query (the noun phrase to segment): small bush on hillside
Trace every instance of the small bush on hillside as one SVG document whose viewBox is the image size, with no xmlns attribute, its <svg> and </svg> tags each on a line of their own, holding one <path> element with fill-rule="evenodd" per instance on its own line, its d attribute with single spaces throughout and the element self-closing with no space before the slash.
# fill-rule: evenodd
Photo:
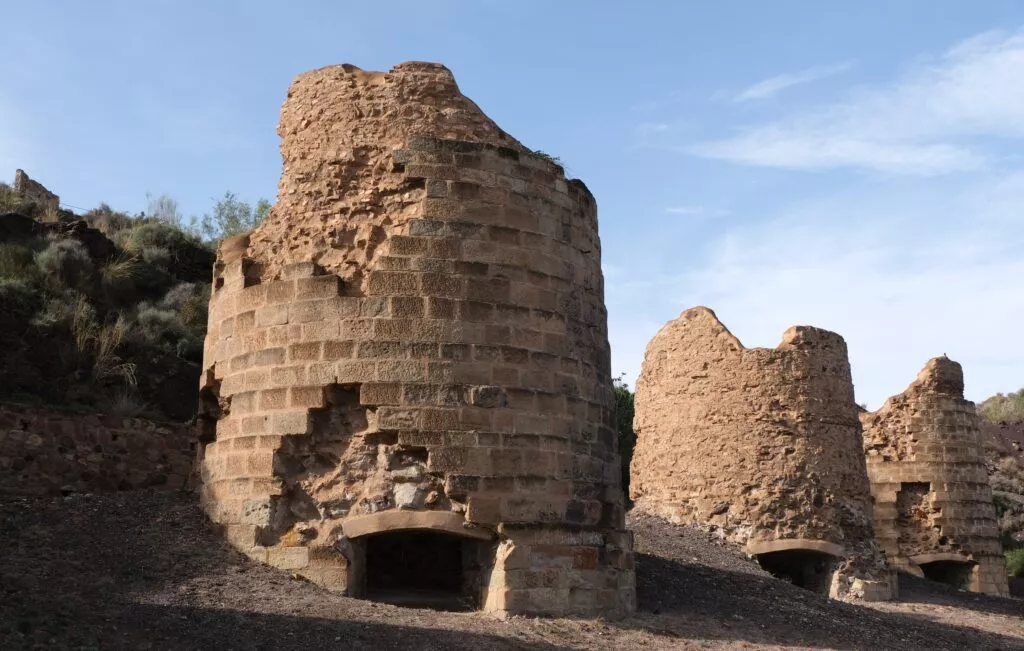
<svg viewBox="0 0 1024 651">
<path fill-rule="evenodd" d="M 99 269 L 99 289 L 103 301 L 108 307 L 119 308 L 133 303 L 137 300 L 136 281 L 140 271 L 138 260 L 133 257 L 122 254 L 109 261 Z"/>
<path fill-rule="evenodd" d="M 991 478 L 992 489 L 1024 495 L 1024 464 L 1019 457 L 1008 456 L 1000 460 L 996 465 L 995 471 Z"/>
<path fill-rule="evenodd" d="M 142 303 L 136 308 L 135 317 L 136 327 L 134 333 L 136 339 L 147 344 L 156 346 L 175 345 L 178 339 L 188 334 L 188 330 L 181 320 L 176 312 L 147 303 Z"/>
<path fill-rule="evenodd" d="M 115 211 L 107 204 L 101 203 L 99 207 L 89 211 L 83 215 L 83 219 L 88 222 L 91 226 L 99 230 L 109 237 L 114 233 L 120 231 L 130 228 L 135 221 L 132 217 L 125 213 Z"/>
<path fill-rule="evenodd" d="M 47 247 L 34 256 L 36 264 L 42 273 L 57 283 L 61 286 L 76 289 L 86 287 L 91 280 L 94 269 L 93 262 L 85 246 L 76 240 L 68 239 L 56 239 L 51 241 Z"/>
<path fill-rule="evenodd" d="M 18 209 L 21 203 L 19 196 L 13 187 L 5 183 L 0 183 L 0 213 L 14 211 Z"/>
<path fill-rule="evenodd" d="M 147 246 L 142 249 L 141 254 L 142 260 L 149 264 L 164 270 L 168 269 L 173 262 L 171 253 L 168 249 L 156 246 Z"/>
<path fill-rule="evenodd" d="M 195 236 L 173 225 L 157 220 L 146 219 L 134 222 L 130 227 L 119 230 L 114 235 L 113 239 L 120 248 L 129 253 L 138 256 L 142 256 L 146 249 L 162 249 L 168 252 L 172 260 L 179 260 L 185 251 L 201 245 L 200 240 Z"/>
<path fill-rule="evenodd" d="M 1007 566 L 1008 575 L 1015 577 L 1024 577 L 1024 548 L 1019 549 L 1014 549 L 1006 552 Z"/>
<path fill-rule="evenodd" d="M 75 291 L 69 291 L 47 300 L 44 306 L 34 317 L 30 323 L 34 326 L 47 329 L 60 329 L 73 333 L 77 327 L 80 331 L 86 330 L 96 323 L 96 311 L 85 296 Z"/>
<path fill-rule="evenodd" d="M 210 295 L 210 286 L 206 284 L 192 283 L 180 283 L 169 290 L 160 302 L 162 308 L 173 310 L 179 314 L 183 323 L 187 326 L 205 333 L 207 322 L 207 312 Z"/>
<path fill-rule="evenodd" d="M 23 243 L 17 242 L 0 243 L 0 278 L 32 280 L 39 277 L 39 270 L 36 264 L 33 249 Z"/>
<path fill-rule="evenodd" d="M 149 405 L 142 401 L 134 390 L 129 387 L 125 387 L 118 391 L 111 397 L 104 400 L 101 405 L 105 413 L 121 417 L 133 418 L 145 415 L 149 408 Z"/>
<path fill-rule="evenodd" d="M 987 399 L 978 405 L 978 409 L 981 415 L 987 420 L 994 423 L 1024 421 L 1024 389 L 1006 394 L 998 394 Z"/>
<path fill-rule="evenodd" d="M 165 194 L 158 197 L 153 197 L 147 193 L 147 198 L 148 204 L 146 214 L 147 216 L 168 224 L 180 230 L 184 230 L 183 223 L 183 217 L 181 213 L 177 202 L 172 198 Z"/>
<path fill-rule="evenodd" d="M 92 259 L 88 249 L 61 226 L 49 236 L 0 243 L 0 393 L 33 395 L 56 405 L 81 404 L 132 415 L 150 408 L 178 418 L 185 417 L 174 395 L 183 393 L 178 388 L 165 392 L 168 381 L 178 387 L 196 384 L 181 374 L 198 375 L 206 326 L 210 271 L 214 261 L 214 251 L 195 233 L 183 227 L 177 203 L 165 196 L 150 200 L 146 216 L 133 217 L 104 205 L 83 215 L 88 224 L 104 233 L 114 245 L 114 254 Z M 214 213 L 228 226 L 265 214 L 263 206 L 254 212 L 229 194 Z M 0 202 L 8 195 L 0 188 Z M 41 219 L 38 210 L 28 216 Z M 68 213 L 56 216 L 68 222 Z"/>
<path fill-rule="evenodd" d="M 23 278 L 10 278 L 0 277 L 0 328 L 4 330 L 9 330 L 8 325 L 12 326 L 19 323 L 27 323 L 32 316 L 42 306 L 42 297 L 36 286 L 31 282 Z"/>
<path fill-rule="evenodd" d="M 215 242 L 229 236 L 250 231 L 262 222 L 270 212 L 271 204 L 266 200 L 260 199 L 253 208 L 246 202 L 238 200 L 235 194 L 227 191 L 223 198 L 216 203 L 212 214 L 204 214 L 198 223 L 198 230 L 207 241 Z"/>
<path fill-rule="evenodd" d="M 182 358 L 197 361 L 201 360 L 206 324 L 206 307 L 209 296 L 209 287 L 191 283 L 181 283 L 172 288 L 159 302 L 153 303 L 143 302 L 137 306 L 134 317 L 135 325 L 132 337 L 134 341 L 148 346 L 155 347 Z"/>
</svg>

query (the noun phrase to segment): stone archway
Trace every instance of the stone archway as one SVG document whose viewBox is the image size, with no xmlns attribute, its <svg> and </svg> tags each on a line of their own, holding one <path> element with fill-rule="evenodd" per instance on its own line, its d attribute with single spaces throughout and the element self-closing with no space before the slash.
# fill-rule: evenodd
<svg viewBox="0 0 1024 651">
<path fill-rule="evenodd" d="M 348 595 L 396 605 L 454 611 L 475 610 L 482 607 L 489 576 L 494 563 L 497 542 L 493 532 L 485 528 L 467 527 L 461 515 L 449 512 L 411 511 L 393 510 L 346 519 L 343 525 L 350 556 Z"/>
<path fill-rule="evenodd" d="M 764 570 L 776 577 L 787 581 L 797 586 L 825 596 L 830 596 L 837 565 L 846 556 L 843 546 L 823 541 L 799 539 L 754 542 L 748 543 L 747 550 Z"/>
<path fill-rule="evenodd" d="M 971 576 L 978 564 L 961 554 L 951 553 L 920 554 L 909 558 L 910 562 L 920 570 L 925 579 L 945 584 L 957 589 L 966 589 L 971 581 Z"/>
</svg>

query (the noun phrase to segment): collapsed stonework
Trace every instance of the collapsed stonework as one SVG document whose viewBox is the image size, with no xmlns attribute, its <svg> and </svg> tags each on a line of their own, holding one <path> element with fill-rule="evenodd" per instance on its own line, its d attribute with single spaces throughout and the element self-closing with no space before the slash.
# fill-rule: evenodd
<svg viewBox="0 0 1024 651">
<path fill-rule="evenodd" d="M 215 266 L 200 413 L 204 505 L 246 554 L 354 596 L 408 595 L 426 589 L 448 591 L 472 606 L 499 613 L 615 615 L 635 609 L 632 539 L 624 527 L 595 200 L 586 187 L 503 132 L 460 92 L 449 70 L 435 63 L 404 63 L 383 74 L 341 64 L 303 73 L 291 85 L 278 128 L 284 165 L 277 202 L 266 221 L 252 233 L 223 242 Z"/>
<path fill-rule="evenodd" d="M 980 418 L 973 403 L 963 399 L 963 373 L 960 364 L 942 356 L 930 360 L 906 391 L 889 399 L 878 411 L 860 413 L 864 429 L 864 447 L 875 505 L 875 530 L 890 562 L 900 570 L 946 582 L 971 591 L 1008 596 L 1007 576 L 980 431 Z"/>
<path fill-rule="evenodd" d="M 22 169 L 16 169 L 15 178 L 14 190 L 23 202 L 35 204 L 45 211 L 57 211 L 60 205 L 59 196 L 51 192 L 40 183 L 31 179 Z"/>
<path fill-rule="evenodd" d="M 638 436 L 630 471 L 630 490 L 636 509 L 680 523 L 698 524 L 745 548 L 767 570 L 810 589 L 839 598 L 888 599 L 895 597 L 895 582 L 873 537 L 871 496 L 862 450 L 862 436 L 844 340 L 838 334 L 803 325 L 787 329 L 777 349 L 745 348 L 706 307 L 688 309 L 662 328 L 648 345 L 636 387 L 634 428 Z"/>
</svg>

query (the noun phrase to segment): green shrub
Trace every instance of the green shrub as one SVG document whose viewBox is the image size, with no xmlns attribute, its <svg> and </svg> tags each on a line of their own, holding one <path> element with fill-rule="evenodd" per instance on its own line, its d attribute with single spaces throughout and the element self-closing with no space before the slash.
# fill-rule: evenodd
<svg viewBox="0 0 1024 651">
<path fill-rule="evenodd" d="M 123 380 L 125 385 L 134 387 L 137 383 L 135 373 L 136 367 L 134 363 L 124 361 L 119 355 L 119 349 L 129 334 L 131 329 L 130 324 L 122 315 L 118 315 L 116 320 L 97 329 L 91 339 L 92 347 L 91 371 L 93 380 L 99 382 L 113 378 L 119 378 Z"/>
<path fill-rule="evenodd" d="M 20 198 L 16 191 L 9 185 L 5 183 L 0 183 L 0 212 L 12 212 L 18 210 L 21 203 Z"/>
<path fill-rule="evenodd" d="M 1008 574 L 1014 577 L 1024 577 L 1024 547 L 1006 551 L 1007 566 Z"/>
<path fill-rule="evenodd" d="M 156 246 L 145 246 L 141 252 L 141 258 L 147 263 L 156 267 L 166 270 L 170 267 L 173 261 L 171 251 L 166 248 Z"/>
<path fill-rule="evenodd" d="M 635 395 L 620 376 L 612 379 L 615 401 L 618 444 L 621 462 L 622 488 L 628 500 L 629 492 L 629 468 L 636 440 L 636 436 L 633 427 L 633 421 L 635 410 L 634 403 Z"/>
<path fill-rule="evenodd" d="M 115 211 L 107 204 L 101 203 L 99 207 L 85 213 L 82 217 L 87 222 L 93 227 L 98 229 L 109 237 L 117 232 L 130 228 L 134 220 L 132 217 L 125 213 Z"/>
<path fill-rule="evenodd" d="M 85 296 L 75 291 L 69 291 L 50 298 L 32 320 L 32 325 L 43 329 L 62 330 L 73 333 L 77 330 L 84 333 L 96 325 L 96 310 Z"/>
<path fill-rule="evenodd" d="M 36 265 L 33 250 L 28 246 L 19 242 L 0 243 L 0 278 L 32 280 L 39 276 L 39 269 Z"/>
<path fill-rule="evenodd" d="M 172 310 L 178 313 L 183 324 L 201 334 L 205 333 L 207 322 L 207 313 L 210 294 L 210 285 L 195 283 L 180 283 L 169 290 L 159 304 L 162 308 Z"/>
<path fill-rule="evenodd" d="M 270 212 L 271 204 L 265 199 L 258 200 L 254 208 L 246 202 L 238 200 L 235 194 L 227 191 L 223 198 L 216 203 L 212 214 L 204 214 L 198 225 L 198 230 L 207 241 L 215 242 L 229 236 L 250 231 L 262 222 Z"/>
<path fill-rule="evenodd" d="M 56 239 L 51 241 L 45 249 L 35 254 L 35 262 L 43 274 L 62 286 L 72 289 L 80 289 L 86 287 L 92 279 L 94 268 L 93 262 L 85 246 L 76 240 L 68 239 Z"/>
<path fill-rule="evenodd" d="M 22 278 L 8 278 L 0 277 L 0 326 L 0 330 L 16 329 L 12 326 L 19 325 L 24 326 L 42 305 L 42 297 L 38 289 L 32 282 Z"/>
<path fill-rule="evenodd" d="M 148 410 L 148 405 L 140 399 L 132 387 L 123 387 L 112 396 L 102 401 L 101 405 L 105 413 L 116 416 L 133 418 L 146 415 Z"/>
<path fill-rule="evenodd" d="M 195 236 L 169 223 L 155 219 L 144 218 L 135 220 L 129 227 L 117 231 L 112 238 L 121 249 L 131 254 L 141 257 L 147 248 L 156 248 L 165 249 L 173 260 L 177 260 L 182 257 L 182 252 L 186 250 L 201 246 L 200 240 Z"/>
<path fill-rule="evenodd" d="M 182 321 L 177 312 L 147 303 L 142 303 L 137 306 L 135 313 L 135 327 L 133 333 L 133 339 L 142 343 L 167 349 L 175 345 L 179 339 L 189 334 L 188 329 Z"/>
<path fill-rule="evenodd" d="M 155 197 L 147 193 L 147 215 L 152 218 L 166 223 L 179 229 L 183 229 L 183 217 L 181 213 L 177 202 L 172 198 L 166 194 Z"/>
<path fill-rule="evenodd" d="M 991 423 L 1024 421 L 1024 389 L 1021 390 L 1007 394 L 1000 393 L 985 400 L 978 405 L 978 410 L 983 417 Z"/>
</svg>

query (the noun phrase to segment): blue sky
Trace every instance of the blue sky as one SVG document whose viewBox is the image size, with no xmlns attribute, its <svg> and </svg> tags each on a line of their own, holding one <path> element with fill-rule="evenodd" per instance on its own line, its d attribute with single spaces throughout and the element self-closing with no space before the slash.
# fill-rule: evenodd
<svg viewBox="0 0 1024 651">
<path fill-rule="evenodd" d="M 747 346 L 775 346 L 789 324 L 810 324 L 838 331 L 848 341 L 858 400 L 876 409 L 888 395 L 901 391 L 930 357 L 945 353 L 964 364 L 969 399 L 1024 386 L 1024 156 L 1024 3 L 1009 0 L 828 3 L 805 1 L 744 2 L 454 1 L 329 2 L 36 0 L 4 6 L 5 33 L 0 43 L 0 178 L 23 168 L 75 207 L 88 208 L 104 201 L 124 211 L 144 210 L 147 192 L 175 197 L 186 214 L 200 214 L 228 189 L 247 200 L 274 199 L 280 164 L 275 124 L 288 85 L 300 71 L 338 62 L 383 71 L 405 60 L 439 61 L 452 69 L 463 91 L 518 140 L 562 158 L 570 173 L 583 179 L 598 198 L 614 370 L 635 379 L 646 343 L 665 322 L 693 305 L 707 304 Z"/>
</svg>

